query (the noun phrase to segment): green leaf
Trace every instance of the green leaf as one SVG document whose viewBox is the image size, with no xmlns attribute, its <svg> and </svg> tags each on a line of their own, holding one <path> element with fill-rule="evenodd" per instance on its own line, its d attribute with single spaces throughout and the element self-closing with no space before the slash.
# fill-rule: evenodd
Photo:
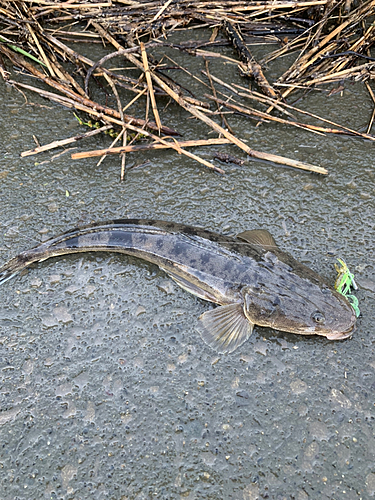
<svg viewBox="0 0 375 500">
<path fill-rule="evenodd" d="M 8 40 L 0 35 L 0 42 L 4 43 L 11 49 L 16 52 L 18 52 L 27 57 L 31 59 L 41 65 L 45 67 L 47 67 L 46 64 L 41 61 L 37 58 L 30 54 L 24 50 L 10 43 L 6 43 L 10 40 Z"/>
</svg>

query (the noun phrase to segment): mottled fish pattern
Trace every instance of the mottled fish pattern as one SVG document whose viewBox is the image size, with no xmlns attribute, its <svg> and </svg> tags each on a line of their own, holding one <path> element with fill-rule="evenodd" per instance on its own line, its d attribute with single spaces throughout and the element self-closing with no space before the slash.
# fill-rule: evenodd
<svg viewBox="0 0 375 500">
<path fill-rule="evenodd" d="M 270 232 L 263 230 L 250 230 L 235 236 L 227 236 L 199 228 L 172 222 L 142 219 L 120 219 L 77 228 L 68 231 L 18 255 L 0 268 L 0 283 L 3 283 L 34 262 L 65 254 L 92 251 L 110 251 L 136 256 L 157 265 L 184 289 L 201 298 L 220 305 L 200 315 L 198 329 L 204 341 L 218 352 L 232 352 L 247 340 L 252 332 L 254 324 L 292 333 L 308 335 L 317 334 L 333 340 L 348 338 L 354 331 L 356 317 L 353 309 L 347 300 L 326 283 L 322 277 L 278 248 Z"/>
</svg>

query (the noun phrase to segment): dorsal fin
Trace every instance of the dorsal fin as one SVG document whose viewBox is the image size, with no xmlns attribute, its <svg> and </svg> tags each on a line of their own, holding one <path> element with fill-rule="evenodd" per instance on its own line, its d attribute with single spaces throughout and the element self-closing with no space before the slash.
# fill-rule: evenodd
<svg viewBox="0 0 375 500">
<path fill-rule="evenodd" d="M 266 249 L 271 249 L 277 247 L 277 245 L 273 237 L 267 230 L 261 229 L 255 229 L 253 230 L 248 230 L 238 234 L 237 238 L 245 241 L 251 244 L 263 246 Z"/>
</svg>

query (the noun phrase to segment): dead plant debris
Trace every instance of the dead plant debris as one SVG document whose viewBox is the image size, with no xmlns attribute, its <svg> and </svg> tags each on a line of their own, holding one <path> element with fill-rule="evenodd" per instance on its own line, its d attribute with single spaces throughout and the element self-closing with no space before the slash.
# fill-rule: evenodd
<svg viewBox="0 0 375 500">
<path fill-rule="evenodd" d="M 89 116 L 85 125 L 93 126 L 94 130 L 23 152 L 22 157 L 68 145 L 103 131 L 114 139 L 107 149 L 72 154 L 75 159 L 119 154 L 121 158 L 121 180 L 126 172 L 125 155 L 148 149 L 172 149 L 193 159 L 218 173 L 225 173 L 222 169 L 185 149 L 186 147 L 234 144 L 251 157 L 322 174 L 328 173 L 325 168 L 253 149 L 234 133 L 230 126 L 230 114 L 237 113 L 266 128 L 270 122 L 301 128 L 319 135 L 342 134 L 369 140 L 375 139 L 371 132 L 375 112 L 373 112 L 365 134 L 297 108 L 286 101 L 289 95 L 317 89 L 326 89 L 327 84 L 337 83 L 337 93 L 343 90 L 345 80 L 363 81 L 371 98 L 375 101 L 370 83 L 375 77 L 375 60 L 370 51 L 375 39 L 375 0 L 361 1 L 350 0 L 254 1 L 171 0 L 153 1 L 144 0 L 74 1 L 23 0 L 11 1 L 0 0 L 0 73 L 3 79 L 27 95 L 33 93 Z M 219 137 L 186 141 L 178 139 L 180 132 L 168 126 L 162 112 L 168 102 L 181 107 L 196 119 L 208 126 L 207 135 L 216 132 Z M 244 86 L 220 79 L 210 72 L 209 60 L 216 57 L 237 66 L 244 79 Z M 192 56 L 202 58 L 202 74 L 195 75 L 168 56 L 159 57 L 164 46 L 183 53 L 187 59 Z M 197 96 L 166 74 L 168 66 L 181 70 L 207 87 L 203 96 Z M 265 75 L 265 71 L 277 58 L 294 53 L 294 59 L 287 71 L 272 83 Z M 210 29 L 202 40 L 190 40 L 176 43 L 171 34 L 203 27 Z M 81 53 L 83 44 L 103 44 L 108 54 L 97 61 L 92 60 Z M 261 60 L 256 60 L 249 47 L 254 44 L 274 43 L 279 46 Z M 94 99 L 90 90 L 99 85 L 111 102 L 116 103 L 114 107 Z M 140 117 L 125 113 L 137 100 L 144 103 L 144 115 Z M 214 152 L 214 159 L 242 164 L 242 160 L 225 153 Z M 233 46 L 232 57 L 220 53 L 220 46 Z M 113 59 L 124 61 L 121 68 L 106 68 Z M 132 144 L 142 137 L 142 144 Z M 330 96 L 336 92 L 330 88 Z"/>
</svg>

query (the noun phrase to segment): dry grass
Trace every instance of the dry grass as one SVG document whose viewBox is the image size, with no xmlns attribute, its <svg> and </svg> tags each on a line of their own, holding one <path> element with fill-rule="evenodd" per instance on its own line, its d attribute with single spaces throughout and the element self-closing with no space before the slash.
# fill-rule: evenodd
<svg viewBox="0 0 375 500">
<path fill-rule="evenodd" d="M 293 126 L 319 134 L 346 134 L 374 141 L 371 131 L 374 113 L 365 134 L 293 107 L 286 100 L 293 92 L 319 87 L 337 82 L 341 85 L 348 79 L 365 82 L 369 94 L 374 99 L 370 83 L 375 76 L 375 60 L 370 53 L 375 37 L 375 26 L 373 19 L 375 0 L 354 3 L 350 0 L 264 1 L 255 2 L 190 0 L 144 1 L 127 0 L 99 1 L 74 1 L 21 0 L 17 1 L 0 1 L 0 72 L 4 80 L 27 94 L 34 93 L 95 118 L 99 130 L 108 132 L 109 126 L 115 126 L 117 136 L 108 149 L 76 154 L 74 158 L 91 157 L 115 153 L 121 155 L 121 180 L 125 172 L 125 152 L 134 154 L 147 148 L 171 148 L 222 174 L 222 169 L 183 148 L 187 147 L 218 144 L 209 140 L 177 141 L 179 133 L 164 123 L 163 108 L 166 96 L 219 135 L 220 142 L 233 144 L 252 157 L 326 175 L 327 169 L 276 155 L 254 150 L 231 130 L 223 109 L 246 116 L 259 123 L 277 122 L 281 126 Z M 187 68 L 178 67 L 206 85 L 209 94 L 195 98 L 176 81 L 165 76 L 161 60 L 152 55 L 156 46 L 159 51 L 164 46 L 204 59 L 204 75 L 192 75 Z M 237 65 L 242 76 L 254 84 L 255 90 L 223 81 L 210 73 L 208 61 L 211 57 L 222 58 Z M 169 41 L 169 36 L 177 30 L 190 30 L 199 27 L 211 28 L 210 39 L 174 44 Z M 295 57 L 294 62 L 278 80 L 271 82 L 264 76 L 264 68 L 277 58 L 293 53 Z M 77 41 L 104 45 L 108 54 L 97 62 L 89 59 L 75 49 Z M 279 47 L 260 61 L 256 60 L 250 50 L 249 40 L 261 43 L 277 43 Z M 64 146 L 95 134 L 96 130 L 27 151 L 24 156 Z M 90 86 L 101 85 L 116 103 L 115 109 L 90 98 Z M 120 57 L 132 67 L 129 73 L 106 69 L 105 64 L 115 57 Z M 124 113 L 137 99 L 145 103 L 143 118 Z M 219 45 L 233 45 L 233 57 L 225 56 L 218 51 Z M 32 86 L 23 82 L 14 67 L 33 77 Z M 141 136 L 149 138 L 151 142 L 141 147 L 131 144 Z M 295 118 L 295 114 L 309 115 L 309 124 Z M 257 110 L 249 106 L 249 100 L 256 101 Z M 214 103 L 215 111 L 210 110 L 210 102 Z M 114 147 L 120 139 L 123 145 Z M 223 124 L 217 124 L 216 115 Z"/>
</svg>

